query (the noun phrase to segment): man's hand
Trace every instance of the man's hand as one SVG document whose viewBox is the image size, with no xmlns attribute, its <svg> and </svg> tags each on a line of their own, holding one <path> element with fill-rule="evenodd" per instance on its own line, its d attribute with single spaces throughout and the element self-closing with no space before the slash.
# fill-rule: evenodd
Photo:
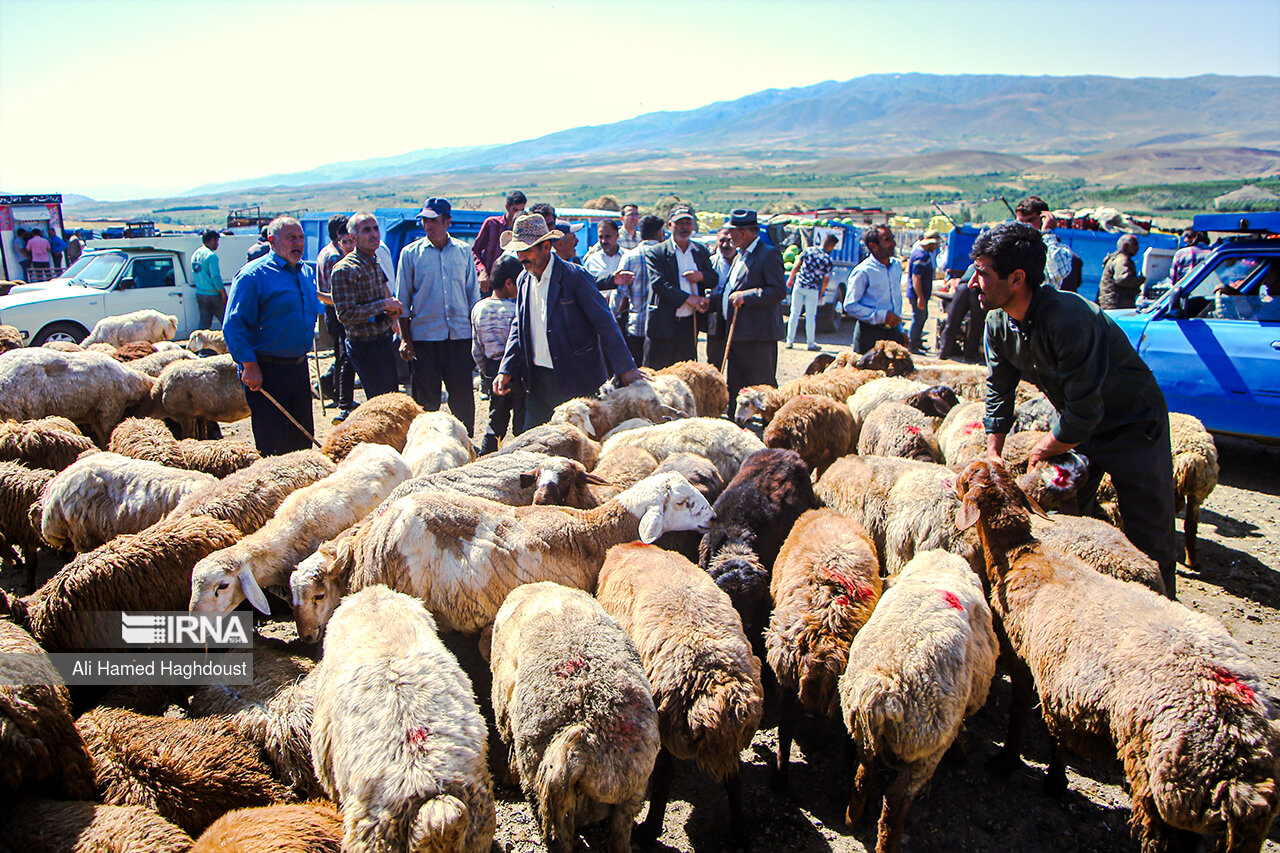
<svg viewBox="0 0 1280 853">
<path fill-rule="evenodd" d="M 405 339 L 400 340 L 399 354 L 402 359 L 406 361 L 411 361 L 415 360 L 415 356 L 412 341 Z"/>
<path fill-rule="evenodd" d="M 500 373 L 495 378 L 493 382 L 492 389 L 494 394 L 501 396 L 508 394 L 512 389 L 512 377 L 510 374 Z"/>
<path fill-rule="evenodd" d="M 628 286 L 634 282 L 635 278 L 635 272 L 628 270 L 620 270 L 613 275 L 613 283 L 617 286 Z"/>
<path fill-rule="evenodd" d="M 736 307 L 741 307 L 746 298 L 745 294 L 738 292 L 730 296 L 730 303 Z"/>
<path fill-rule="evenodd" d="M 925 310 L 927 305 L 928 299 L 927 297 L 922 296 L 917 299 L 917 306 L 916 306 L 918 310 Z"/>
<path fill-rule="evenodd" d="M 702 272 L 697 270 L 692 270 L 684 273 L 684 277 L 691 283 L 695 284 L 700 283 L 704 280 L 704 276 Z"/>
<path fill-rule="evenodd" d="M 886 311 L 885 326 L 896 326 L 901 322 L 902 318 L 898 315 L 891 311 Z"/>
<path fill-rule="evenodd" d="M 1032 466 L 1049 458 L 1063 454 L 1073 449 L 1077 445 L 1061 442 L 1049 432 L 1034 447 L 1028 457 L 1028 467 Z"/>
<path fill-rule="evenodd" d="M 696 295 L 690 295 L 686 299 L 684 304 L 694 311 L 701 311 L 703 298 Z"/>
<path fill-rule="evenodd" d="M 706 313 L 709 309 L 711 302 L 710 297 L 699 297 L 699 301 L 695 308 L 700 313 Z"/>
<path fill-rule="evenodd" d="M 396 319 L 403 315 L 404 311 L 402 303 L 397 299 L 393 297 L 388 297 L 384 302 L 384 307 L 389 319 Z"/>
<path fill-rule="evenodd" d="M 620 374 L 617 379 L 625 386 L 644 379 L 644 374 L 638 369 L 633 369 Z"/>
<path fill-rule="evenodd" d="M 987 433 L 987 448 L 986 461 L 990 464 L 1004 464 L 1001 455 L 1006 438 L 1006 434 L 991 433 Z"/>
<path fill-rule="evenodd" d="M 263 377 L 259 366 L 257 362 L 244 362 L 241 367 L 241 381 L 248 390 L 253 391 L 259 391 L 262 386 Z"/>
</svg>

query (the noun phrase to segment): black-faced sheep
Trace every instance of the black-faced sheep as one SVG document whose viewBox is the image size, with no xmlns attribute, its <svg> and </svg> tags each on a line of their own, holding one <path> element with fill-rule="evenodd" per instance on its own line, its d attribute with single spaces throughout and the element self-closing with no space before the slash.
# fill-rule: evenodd
<svg viewBox="0 0 1280 853">
<path fill-rule="evenodd" d="M 770 448 L 794 450 L 802 457 L 814 476 L 819 476 L 837 459 L 854 451 L 856 444 L 854 440 L 854 420 L 848 406 L 831 398 L 808 395 L 797 395 L 783 405 L 769 422 L 763 437 L 765 445 Z"/>
<path fill-rule="evenodd" d="M 22 421 L 58 414 L 76 424 L 89 426 L 96 444 L 105 447 L 112 430 L 123 418 L 126 411 L 149 398 L 154 380 L 102 353 L 65 354 L 42 348 L 25 348 L 0 359 L 0 417 Z"/>
<path fill-rule="evenodd" d="M 302 450 L 287 454 L 262 458 L 244 469 L 187 496 L 174 508 L 169 517 L 175 519 L 193 515 L 202 515 L 230 522 L 247 535 L 256 531 L 274 517 L 281 503 L 297 489 L 311 485 L 336 471 L 336 464 L 317 450 Z"/>
<path fill-rule="evenodd" d="M 731 833 L 741 844 L 747 838 L 739 774 L 739 753 L 750 745 L 764 709 L 760 662 L 743 632 L 741 619 L 726 594 L 700 569 L 684 557 L 652 545 L 633 543 L 611 547 L 600 574 L 596 598 L 637 644 L 657 709 L 662 748 L 654 773 L 649 812 L 639 831 L 642 840 L 654 841 L 660 835 L 674 769 L 672 759 L 695 761 L 700 769 L 724 783 L 729 796 Z"/>
<path fill-rule="evenodd" d="M 336 462 L 341 462 L 359 443 L 376 443 L 391 446 L 398 452 L 404 449 L 410 427 L 416 417 L 425 410 L 408 395 L 398 392 L 379 395 L 359 405 L 329 436 L 322 445 L 321 452 Z"/>
<path fill-rule="evenodd" d="M 191 853 L 342 853 L 342 816 L 330 803 L 320 801 L 292 804 L 282 804 L 233 810 L 223 815 L 204 831 L 191 848 Z"/>
<path fill-rule="evenodd" d="M 48 800 L 34 797 L 19 800 L 0 814 L 0 825 L 4 825 L 4 837 L 0 841 L 0 850 L 30 853 L 177 853 L 188 853 L 192 843 L 189 835 L 151 809 L 141 806 L 115 806 L 83 801 Z"/>
<path fill-rule="evenodd" d="M 534 452 L 554 456 L 562 456 L 578 460 L 589 471 L 593 470 L 601 452 L 601 446 L 586 435 L 581 429 L 569 424 L 544 424 L 528 430 L 505 442 L 495 454 L 504 454 L 520 451 Z"/>
<path fill-rule="evenodd" d="M 5 558 L 26 572 L 28 590 L 33 590 L 38 567 L 38 549 L 43 543 L 40 527 L 41 502 L 43 490 L 55 475 L 54 471 L 28 468 L 17 462 L 0 462 L 0 548 L 9 551 Z"/>
<path fill-rule="evenodd" d="M 870 455 L 905 458 L 926 462 L 941 462 L 942 458 L 932 424 L 920 410 L 903 403 L 885 402 L 870 412 L 861 426 L 857 444 L 857 452 L 861 455 Z"/>
<path fill-rule="evenodd" d="M 0 422 L 0 461 L 16 461 L 28 467 L 60 471 L 74 462 L 81 453 L 94 447 L 92 440 L 82 434 L 70 420 L 56 415 L 22 422 L 10 421 Z"/>
<path fill-rule="evenodd" d="M 513 590 L 496 615 L 492 646 L 492 700 L 496 725 L 551 853 L 570 853 L 578 827 L 609 817 L 608 853 L 629 853 L 632 822 L 640 810 L 660 746 L 658 718 L 643 665 L 635 643 L 599 603 L 587 593 L 548 582 L 528 583 Z"/>
<path fill-rule="evenodd" d="M 0 353 L 8 352 L 12 350 L 18 349 L 24 346 L 23 338 L 19 329 L 11 325 L 5 324 L 0 324 Z M 0 295 L 7 295 L 7 289 L 0 292 Z"/>
<path fill-rule="evenodd" d="M 99 320 L 82 343 L 86 347 L 99 343 L 106 343 L 118 348 L 130 342 L 137 341 L 154 342 L 172 340 L 176 334 L 178 322 L 177 316 L 164 314 L 154 309 L 142 309 L 130 313 L 105 317 Z"/>
</svg>

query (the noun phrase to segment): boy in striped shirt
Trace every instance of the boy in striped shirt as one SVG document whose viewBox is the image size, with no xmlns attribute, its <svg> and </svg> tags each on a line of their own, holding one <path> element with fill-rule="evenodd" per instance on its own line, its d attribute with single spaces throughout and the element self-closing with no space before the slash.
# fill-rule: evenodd
<svg viewBox="0 0 1280 853">
<path fill-rule="evenodd" d="M 491 294 L 474 305 L 471 312 L 473 357 L 482 374 L 482 388 L 491 388 L 507 344 L 511 325 L 516 313 L 517 280 L 523 268 L 519 260 L 511 255 L 503 255 L 494 263 L 490 274 Z M 512 433 L 518 436 L 523 430 L 525 403 L 523 390 L 515 388 L 503 396 L 490 395 L 489 425 L 480 450 L 480 456 L 497 450 L 499 439 L 505 437 L 510 417 Z"/>
</svg>

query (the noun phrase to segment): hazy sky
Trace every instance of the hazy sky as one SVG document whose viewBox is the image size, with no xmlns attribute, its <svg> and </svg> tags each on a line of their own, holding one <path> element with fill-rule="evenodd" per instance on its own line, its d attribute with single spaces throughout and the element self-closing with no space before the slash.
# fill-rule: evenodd
<svg viewBox="0 0 1280 853">
<path fill-rule="evenodd" d="M 889 72 L 976 73 L 1181 77 L 1201 74 L 1280 75 L 1280 3 L 1275 0 L 1113 0 L 857 1 L 849 0 L 618 2 L 459 0 L 451 3 L 305 0 L 0 0 L 0 190 L 8 192 L 78 192 L 106 200 L 179 192 L 207 183 L 308 169 L 325 163 L 399 154 L 418 149 L 516 141 L 579 125 L 608 123 L 651 111 L 687 109 L 760 91 Z"/>
</svg>

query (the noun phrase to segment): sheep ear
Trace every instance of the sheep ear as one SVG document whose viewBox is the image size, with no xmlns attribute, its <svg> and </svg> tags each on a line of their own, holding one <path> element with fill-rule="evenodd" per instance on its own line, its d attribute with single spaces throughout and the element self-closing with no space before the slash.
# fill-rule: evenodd
<svg viewBox="0 0 1280 853">
<path fill-rule="evenodd" d="M 956 524 L 959 530 L 967 530 L 977 523 L 980 515 L 976 500 L 967 496 L 961 499 L 961 503 L 956 515 Z"/>
<path fill-rule="evenodd" d="M 588 432 L 590 438 L 597 439 L 601 434 L 589 414 L 586 420 L 587 420 Z"/>
<path fill-rule="evenodd" d="M 590 472 L 586 472 L 584 475 L 586 483 L 591 485 L 608 486 L 613 486 L 614 484 Z"/>
<path fill-rule="evenodd" d="M 522 472 L 519 476 L 520 488 L 530 488 L 537 482 L 538 470 L 536 469 L 532 471 Z"/>
<path fill-rule="evenodd" d="M 1048 514 L 1044 511 L 1037 501 L 1024 491 L 1021 492 L 1025 503 L 1028 509 L 1038 515 L 1044 518 L 1049 518 Z"/>
<path fill-rule="evenodd" d="M 663 513 L 661 504 L 650 507 L 643 516 L 639 525 L 639 532 L 640 540 L 645 544 L 652 544 L 663 534 Z"/>
<path fill-rule="evenodd" d="M 239 576 L 243 593 L 252 606 L 265 615 L 270 615 L 270 608 L 265 595 L 254 576 L 250 567 L 245 566 L 240 569 Z"/>
</svg>

